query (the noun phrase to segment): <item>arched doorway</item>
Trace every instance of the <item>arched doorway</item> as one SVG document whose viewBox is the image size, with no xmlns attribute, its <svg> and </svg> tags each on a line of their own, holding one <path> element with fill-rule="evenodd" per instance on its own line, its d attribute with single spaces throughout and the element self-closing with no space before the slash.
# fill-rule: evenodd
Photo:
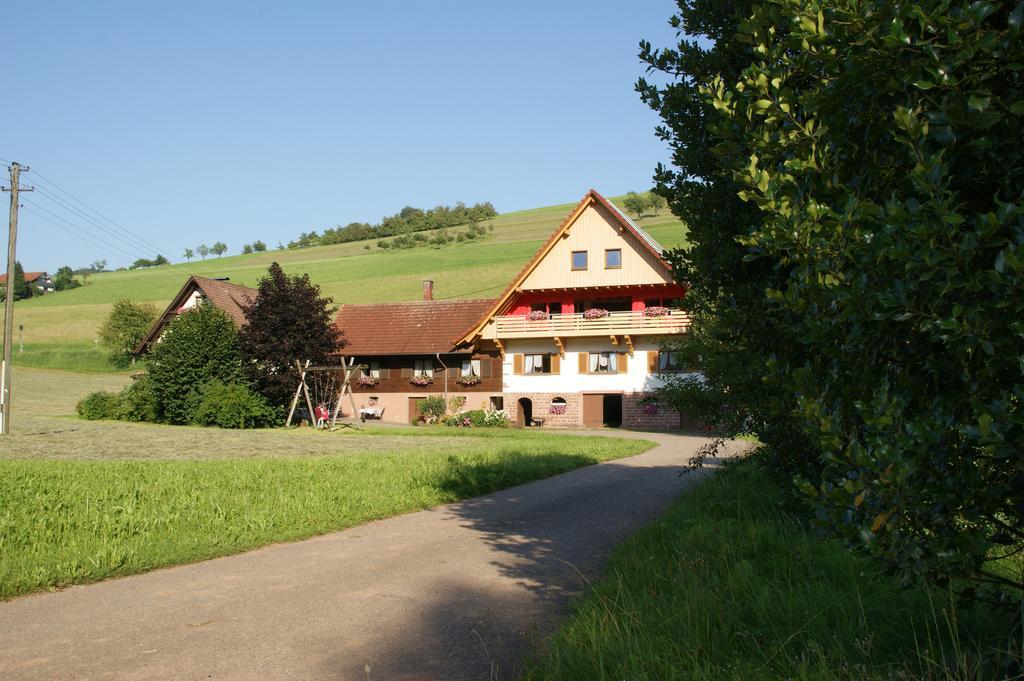
<svg viewBox="0 0 1024 681">
<path fill-rule="evenodd" d="M 528 398 L 520 398 L 518 401 L 518 406 L 517 425 L 521 427 L 529 427 L 532 423 L 532 401 Z"/>
</svg>

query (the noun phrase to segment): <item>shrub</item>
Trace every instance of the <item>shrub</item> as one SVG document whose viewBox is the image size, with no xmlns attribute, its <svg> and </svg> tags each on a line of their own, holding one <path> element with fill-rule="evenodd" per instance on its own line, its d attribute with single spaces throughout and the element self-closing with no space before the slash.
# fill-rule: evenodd
<svg viewBox="0 0 1024 681">
<path fill-rule="evenodd" d="M 119 420 L 134 421 L 156 422 L 159 418 L 159 405 L 148 376 L 142 376 L 124 388 L 117 397 L 118 401 L 116 416 Z"/>
<path fill-rule="evenodd" d="M 119 406 L 120 402 L 118 394 L 107 391 L 98 391 L 90 394 L 78 402 L 76 410 L 80 417 L 89 420 L 114 419 L 118 417 Z"/>
<path fill-rule="evenodd" d="M 132 352 L 152 325 L 159 313 L 153 305 L 145 303 L 134 303 L 126 298 L 115 302 L 109 315 L 100 330 L 100 341 L 109 352 L 110 361 L 117 366 L 123 367 L 128 365 L 132 358 Z"/>
<path fill-rule="evenodd" d="M 268 404 L 265 398 L 244 385 L 238 383 L 226 384 L 216 379 L 203 385 L 191 400 L 192 422 L 199 425 L 214 425 L 224 428 L 259 428 L 273 426 L 278 415 Z"/>
<path fill-rule="evenodd" d="M 419 403 L 418 408 L 422 419 L 428 423 L 434 423 L 441 419 L 445 414 L 447 410 L 447 406 L 443 397 L 435 395 L 427 397 Z"/>
<path fill-rule="evenodd" d="M 189 423 L 192 419 L 189 410 L 192 396 L 206 383 L 216 379 L 226 383 L 237 383 L 241 378 L 241 364 L 237 343 L 237 332 L 233 323 L 224 312 L 210 305 L 202 305 L 184 313 L 168 326 L 160 343 L 155 345 L 148 359 L 149 376 L 159 418 L 177 424 Z"/>
<path fill-rule="evenodd" d="M 461 412 L 451 415 L 444 419 L 444 425 L 456 427 L 476 427 L 480 428 L 485 427 L 507 427 L 510 422 L 508 415 L 502 410 L 484 410 L 480 409 Z"/>
</svg>

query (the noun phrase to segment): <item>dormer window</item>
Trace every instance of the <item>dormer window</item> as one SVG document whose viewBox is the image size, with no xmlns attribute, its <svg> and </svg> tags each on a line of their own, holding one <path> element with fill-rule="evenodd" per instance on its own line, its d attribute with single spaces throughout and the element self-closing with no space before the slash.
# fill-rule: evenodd
<svg viewBox="0 0 1024 681">
<path fill-rule="evenodd" d="M 571 254 L 571 263 L 573 272 L 574 271 L 588 270 L 588 255 L 587 251 L 573 251 Z"/>
</svg>

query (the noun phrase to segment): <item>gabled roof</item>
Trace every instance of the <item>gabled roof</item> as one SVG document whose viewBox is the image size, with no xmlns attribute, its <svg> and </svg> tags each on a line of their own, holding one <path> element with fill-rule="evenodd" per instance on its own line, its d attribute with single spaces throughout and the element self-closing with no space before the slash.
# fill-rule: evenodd
<svg viewBox="0 0 1024 681">
<path fill-rule="evenodd" d="M 165 326 L 177 316 L 181 308 L 197 289 L 211 304 L 225 312 L 237 326 L 242 327 L 246 322 L 244 308 L 254 300 L 258 290 L 222 280 L 192 275 L 178 292 L 166 309 L 156 321 L 134 350 L 134 354 L 140 354 L 159 338 Z"/>
<path fill-rule="evenodd" d="M 28 283 L 30 283 L 47 274 L 46 272 L 41 271 L 39 272 L 23 272 L 23 280 Z M 7 281 L 7 274 L 0 274 L 0 285 L 6 285 Z"/>
<path fill-rule="evenodd" d="M 671 267 L 668 261 L 664 258 L 663 249 L 658 242 L 617 207 L 594 189 L 590 189 L 520 272 L 513 278 L 509 285 L 486 312 L 463 331 L 453 342 L 458 346 L 468 342 L 479 333 L 492 317 L 500 313 L 512 300 L 517 290 L 589 206 L 596 204 L 606 209 L 625 231 L 632 234 L 643 248 L 653 255 L 656 263 L 670 272 Z"/>
<path fill-rule="evenodd" d="M 492 306 L 494 299 L 444 300 L 365 304 L 345 304 L 340 307 L 334 325 L 345 334 L 346 345 L 341 353 L 352 356 L 408 355 L 429 355 L 456 351 L 451 338 L 476 320 Z"/>
</svg>

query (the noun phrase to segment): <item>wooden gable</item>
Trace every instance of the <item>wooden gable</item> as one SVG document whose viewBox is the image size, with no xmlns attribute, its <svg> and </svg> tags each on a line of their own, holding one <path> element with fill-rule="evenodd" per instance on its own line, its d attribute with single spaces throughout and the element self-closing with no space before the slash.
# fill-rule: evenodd
<svg viewBox="0 0 1024 681">
<path fill-rule="evenodd" d="M 574 222 L 565 229 L 560 237 L 542 257 L 520 285 L 520 289 L 527 290 L 660 284 L 673 283 L 671 271 L 666 268 L 661 258 L 652 253 L 635 233 L 625 227 L 613 212 L 598 202 L 592 202 L 583 209 Z M 586 253 L 587 269 L 573 269 L 572 256 L 573 252 Z M 620 265 L 616 267 L 606 267 L 606 254 L 610 249 L 619 251 Z"/>
</svg>

